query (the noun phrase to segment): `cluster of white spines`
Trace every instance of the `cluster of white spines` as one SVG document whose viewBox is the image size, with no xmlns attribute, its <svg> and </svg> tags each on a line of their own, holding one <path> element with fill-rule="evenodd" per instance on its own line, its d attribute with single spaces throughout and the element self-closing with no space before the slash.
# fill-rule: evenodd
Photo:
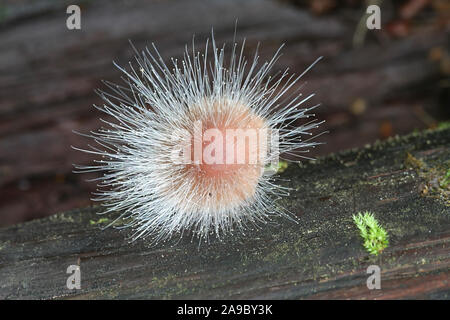
<svg viewBox="0 0 450 320">
<path fill-rule="evenodd" d="M 210 108 L 236 108 L 243 105 L 265 121 L 268 127 L 279 130 L 279 152 L 285 155 L 295 151 L 295 155 L 317 144 L 309 139 L 302 141 L 301 135 L 311 135 L 310 131 L 322 122 L 313 121 L 301 126 L 292 125 L 297 119 L 311 117 L 306 113 L 317 106 L 300 109 L 299 106 L 312 97 L 299 94 L 288 94 L 300 78 L 312 65 L 300 76 L 288 75 L 287 71 L 271 77 L 269 73 L 279 56 L 280 47 L 271 60 L 259 66 L 257 51 L 249 66 L 244 56 L 244 42 L 240 48 L 234 43 L 227 63 L 225 59 L 225 47 L 217 48 L 212 36 L 212 62 L 208 57 L 209 42 L 202 53 L 196 51 L 193 43 L 191 52 L 186 48 L 181 64 L 176 59 L 172 59 L 172 69 L 168 67 L 153 44 L 153 52 L 147 49 L 139 54 L 136 50 L 136 65 L 131 64 L 128 71 L 116 65 L 125 75 L 125 86 L 104 82 L 111 92 L 99 92 L 105 103 L 97 108 L 115 119 L 113 122 L 102 120 L 108 127 L 86 135 L 99 145 L 86 150 L 78 149 L 101 157 L 91 166 L 76 166 L 80 172 L 99 171 L 104 173 L 98 180 L 99 189 L 94 200 L 101 201 L 105 207 L 105 212 L 121 212 L 120 219 L 131 218 L 127 225 L 135 228 L 133 239 L 150 236 L 152 240 L 157 242 L 188 230 L 205 239 L 212 231 L 219 236 L 234 230 L 244 230 L 247 223 L 265 222 L 271 214 L 285 214 L 275 209 L 273 203 L 276 198 L 287 194 L 287 190 L 275 184 L 272 176 L 261 175 L 255 187 L 254 195 L 236 205 L 236 201 L 229 205 L 211 206 L 204 189 L 181 164 L 174 164 L 170 157 L 173 144 L 171 137 L 175 131 L 191 126 L 194 119 L 192 112 L 194 105 L 196 117 L 207 117 L 212 114 Z M 217 192 L 232 194 L 233 183 L 206 186 Z M 277 155 L 269 154 L 267 160 Z"/>
</svg>

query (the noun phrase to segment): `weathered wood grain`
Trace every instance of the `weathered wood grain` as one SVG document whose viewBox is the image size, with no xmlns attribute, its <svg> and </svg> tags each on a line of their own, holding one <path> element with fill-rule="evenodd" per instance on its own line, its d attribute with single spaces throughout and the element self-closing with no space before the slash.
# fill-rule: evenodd
<svg viewBox="0 0 450 320">
<path fill-rule="evenodd" d="M 327 298 L 387 299 L 398 298 L 417 298 L 450 299 L 450 211 L 448 191 L 423 193 L 425 186 L 433 184 L 450 165 L 450 128 L 397 138 L 362 149 L 335 154 L 301 166 L 292 163 L 281 176 L 293 190 L 292 195 L 281 202 L 298 217 L 298 224 L 282 219 L 271 225 L 220 241 L 214 239 L 208 244 L 201 244 L 185 239 L 150 247 L 143 241 L 128 243 L 126 239 L 129 231 L 110 228 L 102 231 L 98 228 L 112 220 L 100 220 L 99 208 L 90 208 L 58 214 L 50 217 L 0 229 L 0 299 L 10 299 L 163 298 L 201 298 L 205 299 L 226 298 L 320 299 Z M 370 209 L 389 233 L 390 246 L 378 257 L 369 256 L 362 247 L 361 239 L 351 219 L 353 213 Z M 366 286 L 366 268 L 373 263 L 381 267 L 381 290 L 368 290 Z M 67 266 L 75 264 L 81 267 L 81 290 L 70 291 L 66 288 Z"/>
</svg>

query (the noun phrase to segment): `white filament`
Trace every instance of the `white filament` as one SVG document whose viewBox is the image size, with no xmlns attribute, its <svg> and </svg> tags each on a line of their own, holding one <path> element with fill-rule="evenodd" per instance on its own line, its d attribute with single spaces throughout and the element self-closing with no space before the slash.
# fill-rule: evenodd
<svg viewBox="0 0 450 320">
<path fill-rule="evenodd" d="M 306 152 L 318 143 L 309 139 L 301 140 L 302 135 L 311 136 L 311 131 L 322 123 L 314 120 L 300 126 L 292 124 L 298 119 L 312 117 L 308 112 L 316 107 L 298 108 L 314 95 L 304 97 L 296 91 L 289 94 L 298 81 L 319 59 L 314 62 L 305 72 L 298 76 L 288 75 L 287 70 L 274 76 L 270 76 L 270 71 L 279 57 L 281 47 L 270 60 L 259 66 L 257 50 L 249 65 L 244 56 L 245 39 L 240 48 L 234 43 L 227 63 L 225 47 L 217 48 L 213 35 L 210 45 L 207 41 L 204 53 L 196 52 L 193 42 L 191 51 L 186 47 L 182 62 L 172 58 L 171 68 L 164 62 L 155 46 L 136 54 L 135 64 L 130 63 L 130 70 L 116 66 L 124 73 L 125 87 L 105 81 L 110 92 L 98 91 L 104 102 L 104 106 L 94 106 L 114 118 L 114 122 L 102 120 L 108 127 L 84 135 L 94 140 L 99 146 L 90 146 L 88 150 L 76 149 L 99 156 L 92 166 L 75 166 L 78 172 L 105 172 L 99 179 L 95 200 L 102 202 L 106 212 L 121 212 L 119 219 L 127 219 L 127 225 L 136 230 L 131 238 L 150 237 L 155 243 L 190 230 L 201 238 L 207 239 L 209 234 L 214 233 L 219 236 L 235 230 L 243 231 L 248 224 L 265 223 L 271 215 L 286 215 L 285 211 L 275 208 L 274 201 L 288 194 L 288 190 L 274 183 L 275 177 L 262 175 L 257 184 L 254 196 L 234 206 L 209 207 L 203 199 L 209 195 L 191 189 L 196 187 L 191 178 L 181 166 L 170 161 L 170 135 L 182 126 L 190 125 L 187 116 L 192 105 L 203 106 L 201 112 L 209 113 L 212 104 L 201 103 L 206 100 L 220 103 L 226 101 L 228 106 L 247 105 L 255 114 L 264 119 L 270 128 L 280 129 L 279 153 L 299 156 L 297 152 Z M 225 194 L 232 192 L 233 184 L 218 190 Z M 207 56 L 212 45 L 212 62 Z"/>
</svg>

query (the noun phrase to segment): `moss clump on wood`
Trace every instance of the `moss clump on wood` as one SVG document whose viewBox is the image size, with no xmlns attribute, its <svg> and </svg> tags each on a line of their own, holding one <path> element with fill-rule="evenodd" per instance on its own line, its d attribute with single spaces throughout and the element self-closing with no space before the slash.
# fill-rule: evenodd
<svg viewBox="0 0 450 320">
<path fill-rule="evenodd" d="M 376 292 L 378 298 L 433 298 L 448 299 L 446 283 L 448 276 L 448 251 L 450 223 L 450 208 L 441 201 L 431 197 L 421 195 L 419 187 L 424 181 L 415 170 L 405 167 L 405 157 L 408 152 L 425 164 L 424 171 L 434 167 L 442 171 L 438 181 L 442 181 L 449 167 L 450 151 L 449 144 L 450 128 L 393 138 L 368 148 L 347 151 L 320 158 L 314 163 L 305 162 L 301 165 L 289 165 L 283 173 L 283 186 L 291 188 L 291 195 L 280 200 L 279 205 L 287 209 L 298 218 L 297 224 L 280 216 L 260 228 L 251 228 L 245 234 L 235 233 L 232 237 L 213 239 L 200 247 L 198 242 L 187 236 L 154 247 L 144 241 L 128 242 L 126 237 L 133 232 L 128 229 L 105 228 L 108 224 L 90 225 L 90 220 L 98 222 L 103 209 L 99 206 L 76 210 L 2 229 L 0 233 L 0 246 L 1 258 L 0 279 L 5 279 L 0 287 L 0 298 L 21 299 L 262 299 L 374 298 L 374 292 L 368 292 L 366 285 L 368 265 L 377 264 L 383 269 L 385 288 Z M 379 223 L 389 232 L 389 250 L 383 250 L 382 258 L 362 251 L 358 231 L 350 220 L 352 214 L 365 211 L 368 207 L 373 210 Z M 82 290 L 67 290 L 65 267 L 72 264 L 80 264 L 82 271 Z M 107 216 L 111 224 L 122 212 L 117 212 Z"/>
<path fill-rule="evenodd" d="M 445 175 L 440 182 L 440 187 L 443 188 L 448 188 L 448 187 L 450 183 L 450 169 L 447 169 L 447 171 Z"/>
<path fill-rule="evenodd" d="M 383 251 L 388 245 L 388 237 L 387 233 L 384 228 L 381 227 L 371 212 L 365 212 L 364 214 L 360 213 L 357 215 L 353 215 L 353 220 L 360 232 L 361 237 L 364 239 L 364 246 L 370 254 L 377 255 Z"/>
<path fill-rule="evenodd" d="M 99 218 L 101 219 L 96 220 L 98 221 L 92 220 L 89 221 L 90 225 L 94 225 L 101 224 L 108 222 L 110 220 L 107 218 Z"/>
<path fill-rule="evenodd" d="M 420 187 L 420 191 L 422 195 L 442 200 L 446 205 L 450 205 L 450 160 L 445 161 L 437 164 L 433 163 L 429 164 L 422 160 L 415 157 L 408 152 L 405 161 L 405 168 L 414 168 L 419 177 L 423 179 L 423 182 Z M 439 153 L 439 150 L 435 151 Z"/>
</svg>

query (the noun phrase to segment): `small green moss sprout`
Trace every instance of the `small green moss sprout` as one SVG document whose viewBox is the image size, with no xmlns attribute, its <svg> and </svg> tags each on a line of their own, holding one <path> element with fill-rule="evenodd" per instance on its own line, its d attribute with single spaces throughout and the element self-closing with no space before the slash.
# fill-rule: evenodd
<svg viewBox="0 0 450 320">
<path fill-rule="evenodd" d="M 450 169 L 447 169 L 447 171 L 445 175 L 441 181 L 440 182 L 440 187 L 443 188 L 447 188 L 450 184 Z"/>
<path fill-rule="evenodd" d="M 370 254 L 377 255 L 383 251 L 388 245 L 388 237 L 387 233 L 384 228 L 381 227 L 371 212 L 366 211 L 364 214 L 360 212 L 356 215 L 353 215 L 353 220 L 360 232 L 360 234 L 364 241 L 364 246 Z"/>
</svg>

